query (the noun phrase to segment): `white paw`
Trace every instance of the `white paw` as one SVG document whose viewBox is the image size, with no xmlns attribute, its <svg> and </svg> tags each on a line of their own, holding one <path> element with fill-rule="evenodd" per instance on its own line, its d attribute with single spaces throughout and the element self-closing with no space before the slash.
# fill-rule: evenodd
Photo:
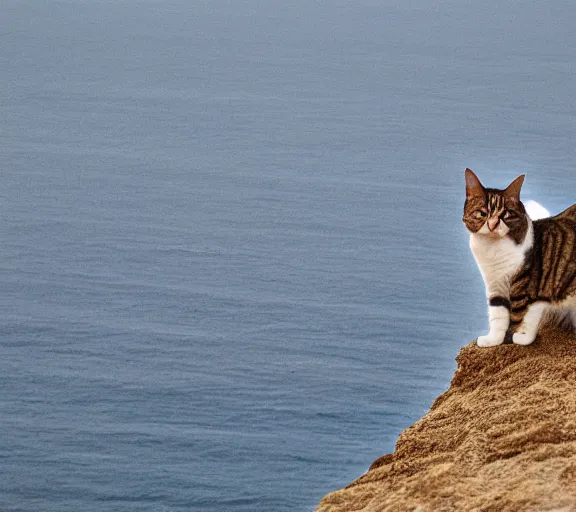
<svg viewBox="0 0 576 512">
<path fill-rule="evenodd" d="M 518 333 L 514 333 L 512 339 L 513 343 L 520 345 L 529 345 L 534 342 L 535 337 L 525 333 L 517 332 Z"/>
<path fill-rule="evenodd" d="M 494 336 L 489 334 L 485 336 L 479 336 L 477 339 L 477 346 L 482 347 L 491 347 L 496 346 L 502 344 L 504 340 L 504 336 Z"/>
</svg>

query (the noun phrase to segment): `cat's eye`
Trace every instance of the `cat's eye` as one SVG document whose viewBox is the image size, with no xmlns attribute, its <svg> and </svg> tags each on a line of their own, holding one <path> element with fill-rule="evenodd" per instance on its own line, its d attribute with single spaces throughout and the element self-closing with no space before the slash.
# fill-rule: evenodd
<svg viewBox="0 0 576 512">
<path fill-rule="evenodd" d="M 487 212 L 486 212 L 482 210 L 477 210 L 472 214 L 475 218 L 479 219 L 488 217 L 487 216 Z"/>
<path fill-rule="evenodd" d="M 514 212 L 507 210 L 509 211 L 506 211 L 503 218 L 506 220 L 511 219 L 517 216 L 516 215 Z"/>
</svg>

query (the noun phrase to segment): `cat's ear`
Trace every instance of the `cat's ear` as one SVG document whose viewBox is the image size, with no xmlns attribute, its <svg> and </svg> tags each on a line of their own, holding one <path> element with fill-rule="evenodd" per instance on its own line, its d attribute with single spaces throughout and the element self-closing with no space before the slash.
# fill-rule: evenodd
<svg viewBox="0 0 576 512">
<path fill-rule="evenodd" d="M 479 197 L 485 197 L 485 189 L 478 178 L 475 174 L 471 169 L 467 168 L 465 171 L 466 189 L 466 198 Z"/>
<path fill-rule="evenodd" d="M 521 188 L 525 178 L 524 174 L 517 178 L 508 186 L 504 192 L 506 196 L 517 201 L 521 200 L 520 199 L 520 194 Z"/>
</svg>

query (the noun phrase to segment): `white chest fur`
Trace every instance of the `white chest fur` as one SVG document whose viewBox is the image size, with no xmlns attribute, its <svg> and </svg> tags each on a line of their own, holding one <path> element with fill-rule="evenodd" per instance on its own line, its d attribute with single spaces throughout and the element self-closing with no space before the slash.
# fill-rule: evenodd
<svg viewBox="0 0 576 512">
<path fill-rule="evenodd" d="M 499 295 L 504 297 L 508 297 L 511 278 L 523 264 L 526 252 L 530 249 L 533 243 L 533 228 L 530 221 L 528 230 L 523 242 L 518 244 L 508 237 L 493 237 L 475 233 L 470 235 L 470 246 L 485 282 L 487 296 Z"/>
</svg>

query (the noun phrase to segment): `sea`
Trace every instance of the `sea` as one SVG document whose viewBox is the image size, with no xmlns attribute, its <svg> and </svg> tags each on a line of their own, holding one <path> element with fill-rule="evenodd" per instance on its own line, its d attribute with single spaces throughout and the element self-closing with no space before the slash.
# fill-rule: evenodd
<svg viewBox="0 0 576 512">
<path fill-rule="evenodd" d="M 486 298 L 461 220 L 466 166 L 472 168 L 487 186 L 503 187 L 525 172 L 523 198 L 536 200 L 555 214 L 576 201 L 576 3 L 571 1 L 375 0 L 0 0 L 0 511 L 5 512 L 311 512 L 323 496 L 360 476 L 376 458 L 393 451 L 398 434 L 422 416 L 451 382 L 458 350 L 486 330 Z"/>
</svg>

